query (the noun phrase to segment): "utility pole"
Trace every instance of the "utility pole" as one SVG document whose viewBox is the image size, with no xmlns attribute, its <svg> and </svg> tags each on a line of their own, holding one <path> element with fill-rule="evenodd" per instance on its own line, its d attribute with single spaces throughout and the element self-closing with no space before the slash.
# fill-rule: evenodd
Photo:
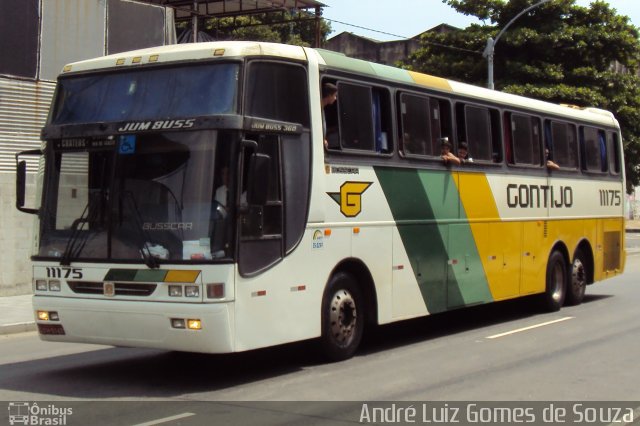
<svg viewBox="0 0 640 426">
<path fill-rule="evenodd" d="M 491 36 L 488 38 L 486 47 L 483 53 L 483 57 L 487 58 L 488 62 L 488 88 L 494 91 L 494 52 L 495 46 L 498 42 L 503 33 L 510 27 L 512 23 L 518 19 L 519 17 L 533 9 L 542 5 L 552 0 L 543 0 L 525 9 L 519 13 L 507 23 L 504 27 L 498 34 L 494 40 Z"/>
</svg>

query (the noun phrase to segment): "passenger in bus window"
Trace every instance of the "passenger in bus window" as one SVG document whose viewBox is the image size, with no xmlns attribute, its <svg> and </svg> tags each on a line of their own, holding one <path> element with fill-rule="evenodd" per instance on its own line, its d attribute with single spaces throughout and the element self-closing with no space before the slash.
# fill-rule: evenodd
<svg viewBox="0 0 640 426">
<path fill-rule="evenodd" d="M 545 148 L 545 153 L 546 167 L 551 170 L 556 170 L 561 169 L 559 165 L 553 161 L 552 161 L 549 149 Z"/>
<path fill-rule="evenodd" d="M 441 144 L 441 157 L 446 165 L 453 164 L 460 165 L 461 163 L 460 159 L 451 152 L 452 146 L 447 137 L 440 138 Z"/>
<path fill-rule="evenodd" d="M 412 138 L 408 132 L 405 132 L 403 136 L 403 154 L 416 154 L 423 155 L 425 154 L 425 150 L 424 146 L 425 144 L 423 140 L 417 140 L 416 138 Z"/>
<path fill-rule="evenodd" d="M 468 148 L 468 144 L 463 141 L 459 143 L 457 152 L 458 160 L 459 158 L 461 164 L 469 163 L 473 163 L 473 158 L 469 156 Z"/>
<path fill-rule="evenodd" d="M 323 135 L 323 141 L 325 149 L 329 148 L 327 137 L 327 127 L 325 115 L 325 107 L 332 105 L 337 101 L 337 95 L 338 91 L 337 86 L 331 83 L 325 83 L 322 87 L 322 97 L 321 101 L 322 113 Z"/>
<path fill-rule="evenodd" d="M 222 184 L 216 189 L 215 196 L 215 201 L 219 203 L 221 206 L 226 208 L 227 204 L 228 194 L 228 190 L 229 168 L 226 166 L 222 166 L 220 173 L 220 180 Z"/>
</svg>

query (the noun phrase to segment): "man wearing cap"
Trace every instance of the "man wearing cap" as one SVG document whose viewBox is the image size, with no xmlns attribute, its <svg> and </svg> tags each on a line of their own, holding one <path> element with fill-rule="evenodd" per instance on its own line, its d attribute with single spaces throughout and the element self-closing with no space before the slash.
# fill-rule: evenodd
<svg viewBox="0 0 640 426">
<path fill-rule="evenodd" d="M 441 157 L 446 165 L 453 164 L 460 165 L 461 163 L 460 159 L 451 152 L 452 146 L 447 137 L 440 138 L 441 144 Z"/>
</svg>

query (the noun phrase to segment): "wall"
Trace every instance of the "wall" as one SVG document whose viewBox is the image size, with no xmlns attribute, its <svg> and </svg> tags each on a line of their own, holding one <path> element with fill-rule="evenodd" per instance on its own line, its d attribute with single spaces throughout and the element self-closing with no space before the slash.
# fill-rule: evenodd
<svg viewBox="0 0 640 426">
<path fill-rule="evenodd" d="M 0 120 L 0 245 L 3 251 L 0 261 L 0 296 L 31 293 L 31 273 L 29 261 L 33 238 L 33 228 L 35 216 L 19 212 L 15 207 L 15 154 L 20 151 L 41 148 L 40 131 L 46 121 L 57 76 L 66 63 L 132 49 L 176 43 L 172 9 L 125 0 L 0 0 L 0 13 L 3 18 L 0 29 Z M 35 174 L 38 164 L 33 158 L 28 160 L 27 207 L 35 207 Z"/>
</svg>

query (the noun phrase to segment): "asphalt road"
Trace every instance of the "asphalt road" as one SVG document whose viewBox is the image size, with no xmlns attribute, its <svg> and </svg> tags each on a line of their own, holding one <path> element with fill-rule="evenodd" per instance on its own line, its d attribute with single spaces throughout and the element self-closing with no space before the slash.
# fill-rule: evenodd
<svg viewBox="0 0 640 426">
<path fill-rule="evenodd" d="M 270 424 L 302 420 L 294 413 L 301 405 L 262 405 L 250 401 L 578 401 L 640 401 L 638 360 L 640 355 L 640 290 L 637 279 L 640 269 L 640 255 L 628 256 L 625 275 L 588 287 L 584 304 L 552 313 L 540 313 L 531 299 L 499 303 L 381 327 L 368 334 L 357 357 L 341 363 L 323 364 L 308 342 L 246 353 L 221 356 L 40 342 L 34 332 L 0 337 L 0 401 L 47 401 L 56 405 L 73 401 L 109 401 L 81 405 L 76 408 L 76 418 L 96 424 L 138 424 L 160 419 L 167 424 L 204 424 L 206 419 L 227 417 L 241 409 L 249 424 Z M 321 423 L 327 419 L 335 422 L 337 413 L 356 415 L 363 405 L 359 403 L 340 408 L 330 404 L 311 405 L 312 418 Z M 119 404 L 114 412 L 114 401 L 135 401 Z M 217 401 L 202 406 L 198 401 Z"/>
</svg>

